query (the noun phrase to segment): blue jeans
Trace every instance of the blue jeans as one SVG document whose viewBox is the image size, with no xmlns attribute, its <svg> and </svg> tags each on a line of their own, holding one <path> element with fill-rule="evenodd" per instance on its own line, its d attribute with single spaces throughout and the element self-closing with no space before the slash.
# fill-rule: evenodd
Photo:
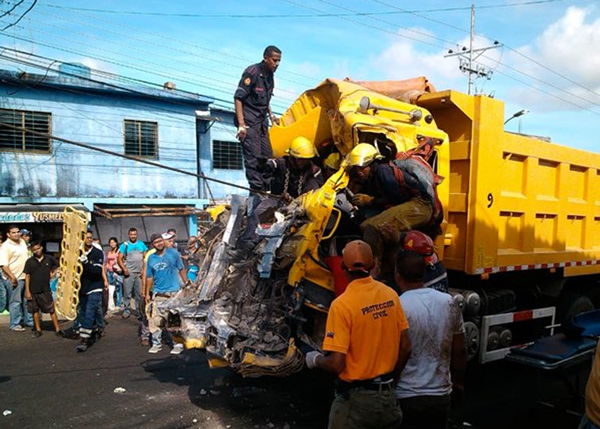
<svg viewBox="0 0 600 429">
<path fill-rule="evenodd" d="M 107 271 L 107 273 L 109 284 L 115 286 L 115 298 L 114 302 L 116 307 L 121 307 L 123 299 L 123 280 L 122 276 L 111 271 Z"/>
<path fill-rule="evenodd" d="M 587 415 L 584 414 L 581 421 L 579 426 L 578 429 L 600 429 L 597 425 L 596 425 L 589 419 Z"/>
<path fill-rule="evenodd" d="M 0 277 L 0 313 L 8 309 L 8 305 L 12 294 L 12 287 L 9 282 L 6 281 Z"/>
<path fill-rule="evenodd" d="M 11 290 L 11 294 L 9 302 L 10 324 L 10 329 L 14 329 L 23 323 L 27 326 L 32 327 L 33 325 L 33 317 L 27 310 L 27 302 L 24 297 L 25 280 L 18 280 L 17 286 L 13 288 L 10 280 L 5 280 Z"/>
<path fill-rule="evenodd" d="M 87 295 L 82 295 L 80 298 L 80 311 L 78 318 L 81 324 L 80 331 L 80 335 L 83 340 L 90 337 L 95 325 L 100 330 L 104 328 L 104 322 L 102 312 L 102 292 L 94 292 Z"/>
<path fill-rule="evenodd" d="M 137 273 L 130 272 L 130 276 L 123 279 L 123 298 L 125 310 L 130 310 L 130 299 L 133 295 L 134 300 L 134 304 L 135 312 L 139 312 L 140 307 L 141 293 L 141 275 Z"/>
</svg>

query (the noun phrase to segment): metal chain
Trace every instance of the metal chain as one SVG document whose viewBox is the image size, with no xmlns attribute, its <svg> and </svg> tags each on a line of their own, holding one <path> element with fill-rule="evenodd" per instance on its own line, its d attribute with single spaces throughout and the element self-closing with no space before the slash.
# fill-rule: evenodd
<svg viewBox="0 0 600 429">
<path fill-rule="evenodd" d="M 285 195 L 288 191 L 289 181 L 290 175 L 290 171 L 288 167 L 285 172 L 284 183 L 283 195 Z"/>
</svg>

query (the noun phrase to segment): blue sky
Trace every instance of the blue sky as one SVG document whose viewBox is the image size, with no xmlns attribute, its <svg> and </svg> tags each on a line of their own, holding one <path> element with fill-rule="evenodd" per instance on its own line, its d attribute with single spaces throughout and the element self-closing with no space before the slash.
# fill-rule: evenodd
<svg viewBox="0 0 600 429">
<path fill-rule="evenodd" d="M 467 90 L 467 78 L 458 70 L 458 58 L 443 58 L 448 50 L 467 45 L 471 2 L 476 6 L 476 48 L 489 46 L 495 39 L 506 46 L 485 53 L 478 63 L 493 71 L 492 80 L 476 80 L 476 91 L 505 101 L 507 117 L 523 108 L 531 111 L 520 120 L 521 132 L 551 137 L 554 142 L 600 153 L 600 5 L 594 0 L 550 0 L 535 2 L 531 0 L 431 1 L 412 2 L 393 0 L 269 0 L 249 2 L 223 0 L 219 2 L 184 0 L 169 2 L 154 0 L 137 1 L 39 0 L 33 9 L 17 24 L 0 33 L 0 44 L 5 48 L 21 50 L 61 61 L 82 62 L 92 68 L 161 84 L 169 79 L 180 88 L 230 101 L 243 67 L 260 60 L 265 46 L 273 43 L 283 49 L 283 61 L 276 75 L 277 89 L 273 109 L 281 112 L 303 91 L 314 86 L 327 77 L 367 80 L 402 79 L 425 75 L 440 89 Z M 0 18 L 3 27 L 15 22 L 34 0 L 26 0 L 9 15 Z M 40 73 L 45 71 L 3 60 L 1 66 Z M 2 11 L 8 11 L 18 0 L 7 0 L 0 5 Z M 520 121 L 516 119 L 507 124 L 507 129 L 516 131 Z M 24 54 L 21 59 L 34 60 Z"/>
</svg>

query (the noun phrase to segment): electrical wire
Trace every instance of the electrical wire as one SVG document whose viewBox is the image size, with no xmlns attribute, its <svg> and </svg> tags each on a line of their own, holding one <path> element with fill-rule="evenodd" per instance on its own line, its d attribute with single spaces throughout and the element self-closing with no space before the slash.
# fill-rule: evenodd
<svg viewBox="0 0 600 429">
<path fill-rule="evenodd" d="M 342 14 L 331 13 L 309 14 L 205 14 L 183 13 L 134 11 L 69 7 L 52 4 L 46 4 L 47 7 L 65 10 L 124 15 L 157 16 L 192 18 L 204 18 L 213 19 L 218 18 L 241 19 L 269 19 L 292 18 L 320 18 L 324 17 L 357 16 L 394 15 L 401 14 L 448 12 L 470 10 L 470 7 L 460 7 L 442 8 L 406 11 L 362 12 Z M 513 3 L 479 6 L 480 9 L 487 9 L 524 6 L 558 2 L 563 0 L 538 0 Z"/>
<path fill-rule="evenodd" d="M 275 198 L 281 198 L 281 196 L 261 191 L 254 190 L 245 186 L 238 185 L 238 184 L 207 176 L 201 173 L 195 173 L 166 165 L 145 159 L 111 151 L 98 147 L 68 139 L 59 137 L 46 133 L 38 132 L 24 127 L 20 127 L 4 122 L 0 122 L 0 127 L 4 127 L 32 134 L 39 137 L 43 137 L 69 144 L 86 149 L 102 153 L 148 165 L 158 168 L 163 169 L 182 174 L 232 187 Z"/>
<path fill-rule="evenodd" d="M 150 31 L 146 28 L 135 27 L 123 22 L 116 23 L 99 17 L 78 11 L 71 10 L 75 15 L 84 16 L 93 20 L 103 22 L 133 31 L 125 37 L 130 37 L 130 34 L 144 34 L 152 36 L 172 43 L 168 45 L 160 45 L 154 40 L 151 42 L 157 46 L 162 46 L 171 49 L 181 49 L 174 46 L 188 46 L 196 50 L 201 50 L 218 56 L 227 58 L 229 60 L 233 59 L 241 61 L 245 65 L 251 64 L 257 61 L 250 59 L 231 53 L 224 53 L 215 49 L 209 48 L 194 42 L 190 42 L 184 39 L 170 37 L 160 33 Z M 278 79 L 300 84 L 304 87 L 309 86 L 314 86 L 314 76 L 309 76 L 287 69 L 282 69 L 278 71 Z M 311 83 L 300 83 L 288 80 L 284 75 L 292 75 L 302 78 Z M 213 61 L 240 68 L 243 67 L 238 64 L 233 64 L 205 56 L 203 56 L 203 60 Z M 197 51 L 183 51 L 181 52 L 191 55 L 197 55 Z M 40 6 L 47 7 L 48 5 L 41 3 Z"/>
<path fill-rule="evenodd" d="M 140 44 L 149 44 L 147 40 L 112 30 L 107 30 L 103 28 L 87 23 L 86 28 L 95 29 L 99 31 L 90 34 L 61 27 L 51 24 L 46 21 L 35 21 L 39 24 L 49 27 L 55 28 L 62 31 L 69 31 L 70 36 L 78 34 L 87 39 L 92 38 L 107 43 L 113 43 L 108 39 L 98 36 L 100 34 L 111 33 L 121 38 L 118 45 L 120 49 L 126 47 L 133 51 L 137 51 L 147 56 L 158 57 L 168 59 L 171 63 L 177 63 L 180 72 L 183 72 L 180 65 L 186 64 L 194 68 L 193 76 L 197 76 L 196 69 L 206 70 L 219 76 L 219 78 L 210 77 L 210 81 L 215 82 L 224 83 L 229 87 L 238 83 L 240 75 L 235 75 L 204 66 L 201 64 L 189 62 L 176 57 L 170 56 L 157 52 L 156 46 L 162 46 L 152 42 L 152 51 L 140 48 Z M 64 16 L 49 14 L 45 15 L 62 20 L 66 22 L 82 26 L 81 22 L 70 19 Z M 295 92 L 287 90 L 283 88 L 279 88 L 277 93 L 285 93 L 290 94 L 293 98 L 282 96 L 283 99 L 294 100 L 299 95 Z M 172 46 L 167 46 L 161 45 L 171 51 L 183 53 L 188 55 L 191 53 Z M 228 77 L 233 78 L 233 82 L 219 79 L 221 77 Z M 112 54 L 121 55 L 120 52 L 106 50 Z M 137 44 L 126 43 L 125 40 L 134 40 Z M 128 54 L 127 58 L 139 59 Z M 88 44 L 78 43 L 83 46 L 92 47 Z M 158 65 L 162 67 L 162 64 L 153 63 L 154 66 Z M 292 82 L 301 85 L 301 82 Z"/>
<path fill-rule="evenodd" d="M 27 10 L 14 22 L 7 25 L 0 30 L 1 31 L 5 31 L 11 27 L 16 26 L 36 5 L 38 0 L 33 0 L 33 2 Z M 21 1 L 19 4 L 22 3 Z"/>
<path fill-rule="evenodd" d="M 48 43 L 34 40 L 14 35 L 8 36 L 0 34 L 2 36 L 13 38 L 24 41 L 36 43 L 38 45 L 48 47 L 55 50 L 66 52 L 88 57 L 133 70 L 144 73 L 148 73 L 148 68 L 141 65 L 134 65 L 130 62 L 126 63 L 109 58 L 96 55 L 95 56 L 87 54 L 83 52 L 72 49 L 61 47 Z M 176 77 L 181 81 L 196 86 L 208 89 L 214 91 L 230 95 L 234 92 L 231 89 L 220 86 L 218 87 L 213 84 L 211 79 L 211 84 L 206 84 L 180 76 Z M 154 72 L 155 75 L 168 79 L 174 78 L 173 74 Z M 272 102 L 271 105 L 284 111 L 286 107 L 276 102 Z"/>
</svg>

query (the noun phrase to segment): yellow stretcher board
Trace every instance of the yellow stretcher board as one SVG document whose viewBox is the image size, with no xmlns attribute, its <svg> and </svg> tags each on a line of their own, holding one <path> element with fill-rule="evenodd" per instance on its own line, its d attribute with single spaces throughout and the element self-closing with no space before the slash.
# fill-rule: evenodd
<svg viewBox="0 0 600 429">
<path fill-rule="evenodd" d="M 81 284 L 80 281 L 82 270 L 82 265 L 78 258 L 83 253 L 84 243 L 84 236 L 87 230 L 88 222 L 88 218 L 86 213 L 67 206 L 64 211 L 63 238 L 61 246 L 60 271 L 56 294 L 56 299 L 55 308 L 59 315 L 69 320 L 75 320 L 77 313 L 76 311 L 79 299 L 78 295 Z"/>
</svg>

